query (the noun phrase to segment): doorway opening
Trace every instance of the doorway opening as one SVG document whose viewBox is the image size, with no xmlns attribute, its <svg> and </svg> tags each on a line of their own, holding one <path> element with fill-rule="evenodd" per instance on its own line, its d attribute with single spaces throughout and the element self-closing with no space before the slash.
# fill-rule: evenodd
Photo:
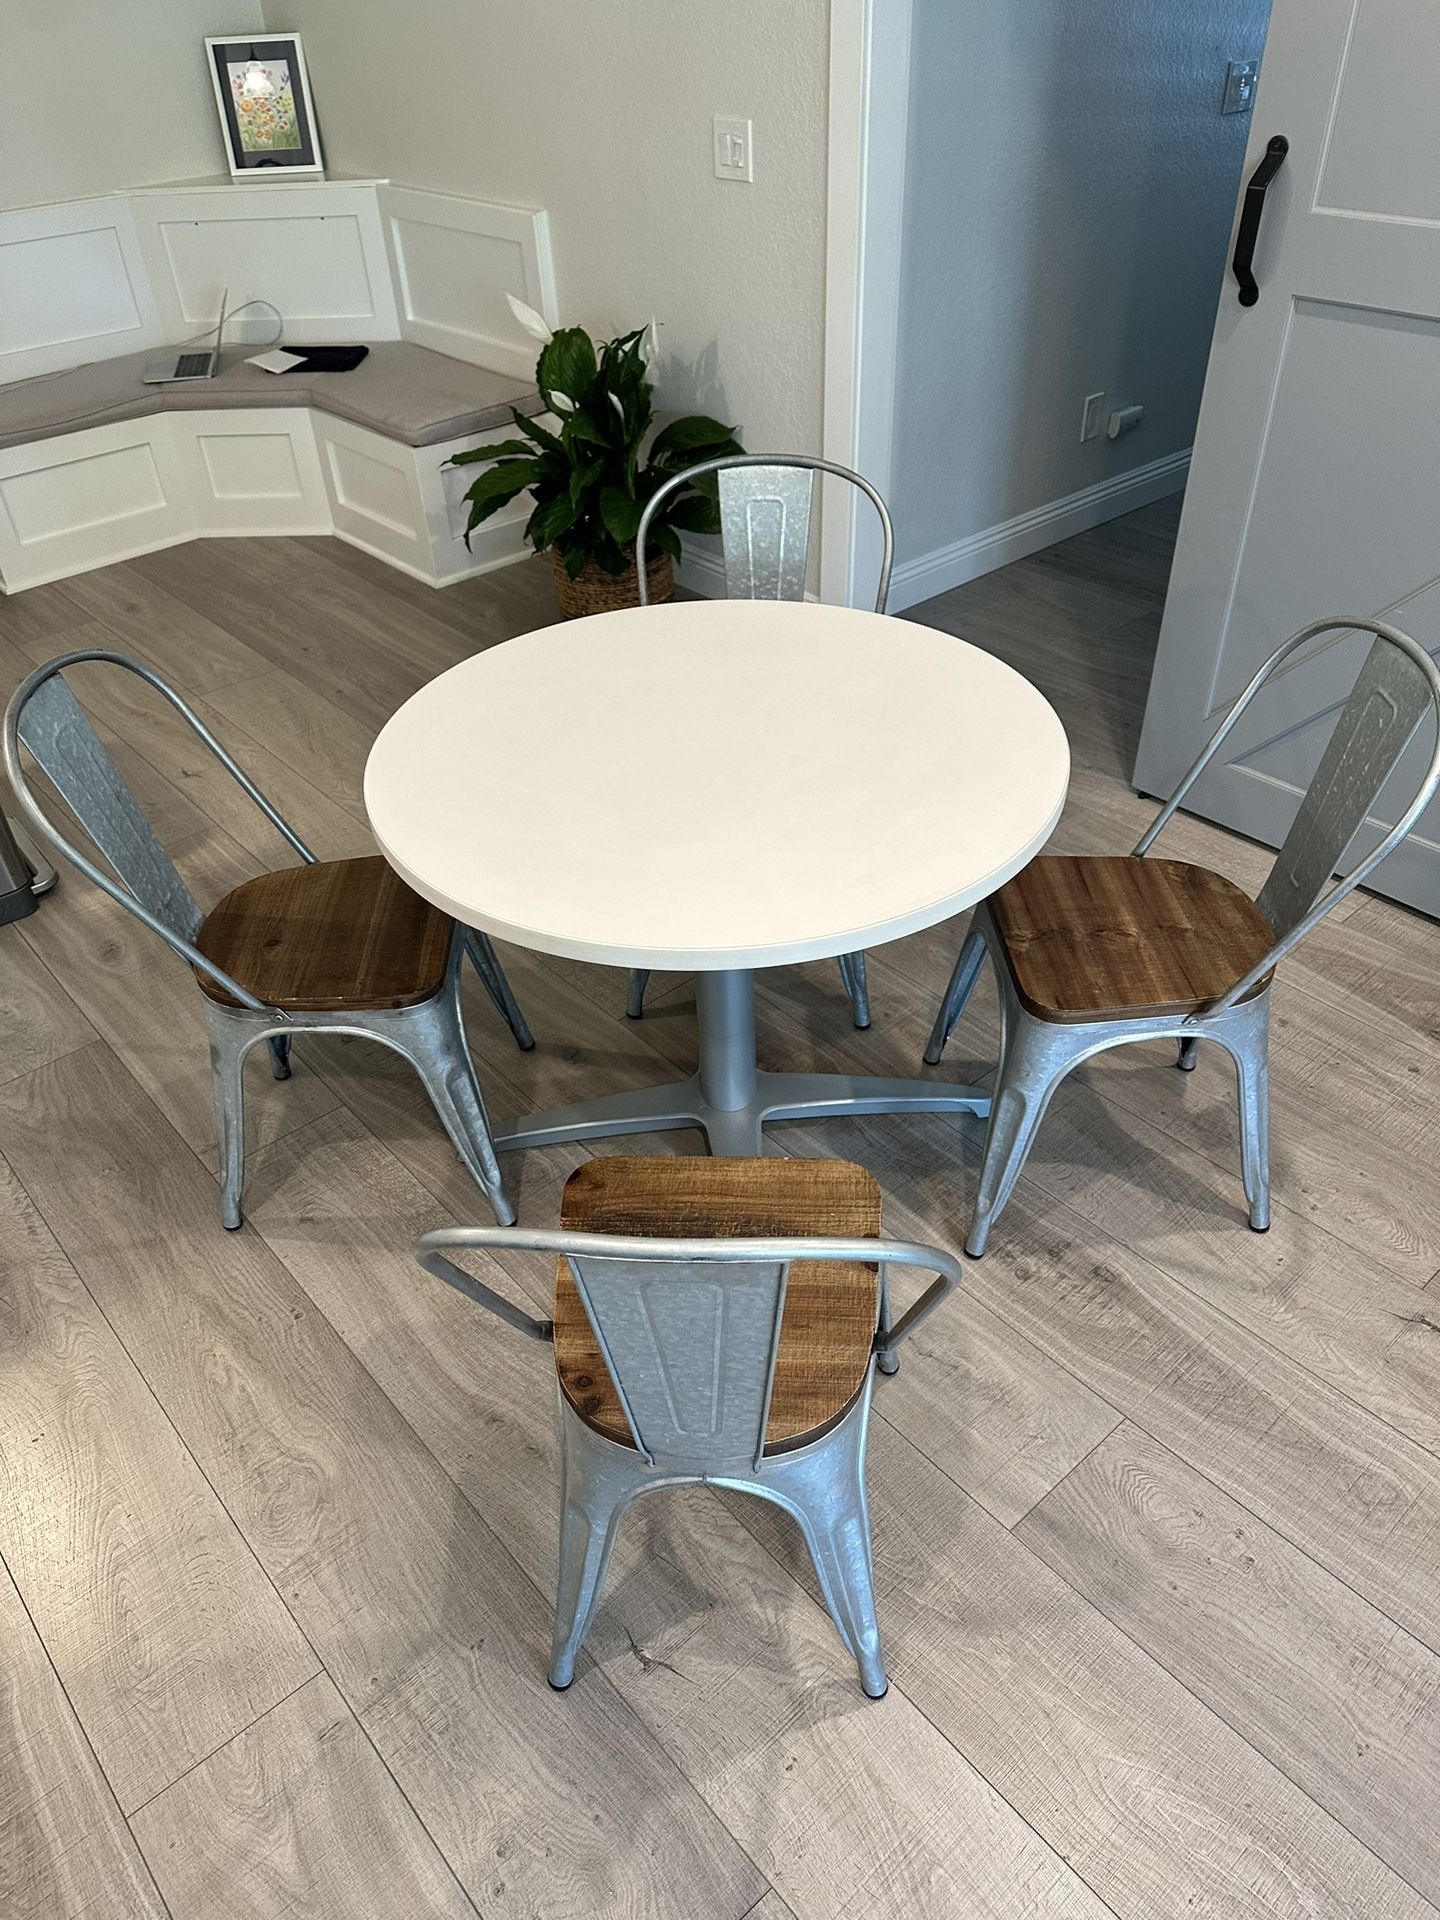
<svg viewBox="0 0 1440 1920">
<path fill-rule="evenodd" d="M 832 265 L 826 437 L 887 487 L 898 531 L 892 608 L 904 610 L 1183 490 L 1272 0 L 1205 0 L 1176 10 L 1137 0 L 999 8 L 946 0 L 836 0 L 832 70 L 832 249 L 855 249 L 854 317 L 845 312 L 847 281 Z"/>
</svg>

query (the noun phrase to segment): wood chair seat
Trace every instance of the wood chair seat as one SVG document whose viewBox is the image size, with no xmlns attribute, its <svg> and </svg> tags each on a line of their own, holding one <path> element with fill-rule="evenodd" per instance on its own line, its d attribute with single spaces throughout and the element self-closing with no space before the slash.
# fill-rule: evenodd
<svg viewBox="0 0 1440 1920">
<path fill-rule="evenodd" d="M 1040 856 L 998 891 L 988 904 L 1019 998 L 1028 1012 L 1044 1021 L 1069 1022 L 1189 1013 L 1231 988 L 1274 944 L 1274 931 L 1253 900 L 1225 877 L 1201 867 L 1164 858 Z M 1252 990 L 1262 992 L 1269 975 Z"/>
<path fill-rule="evenodd" d="M 564 1229 L 600 1233 L 728 1238 L 779 1235 L 823 1235 L 872 1238 L 881 1234 L 881 1192 L 871 1173 L 845 1161 L 772 1158 L 592 1158 L 568 1177 L 561 1204 Z M 850 1406 L 866 1378 L 878 1318 L 877 1268 L 856 1263 L 797 1262 L 790 1271 L 766 1434 L 766 1453 L 791 1449 L 819 1436 Z M 558 1262 L 554 1314 L 554 1351 L 561 1389 L 572 1408 L 592 1429 L 625 1446 L 635 1443 L 569 1267 L 563 1258 Z"/>
<path fill-rule="evenodd" d="M 195 947 L 263 1001 L 291 1012 L 362 1011 L 408 1007 L 434 998 L 444 983 L 453 927 L 451 919 L 411 890 L 381 856 L 295 866 L 256 877 L 233 890 L 207 915 L 195 939 Z M 223 1005 L 239 1004 L 225 989 L 196 969 L 202 992 Z"/>
</svg>

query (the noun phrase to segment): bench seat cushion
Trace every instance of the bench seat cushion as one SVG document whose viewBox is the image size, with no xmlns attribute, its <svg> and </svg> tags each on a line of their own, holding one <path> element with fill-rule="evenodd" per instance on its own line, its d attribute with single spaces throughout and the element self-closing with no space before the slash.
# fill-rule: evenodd
<svg viewBox="0 0 1440 1920">
<path fill-rule="evenodd" d="M 411 447 L 438 444 L 510 425 L 512 407 L 526 414 L 542 412 L 542 403 L 531 382 L 491 372 L 406 341 L 373 342 L 367 358 L 352 372 L 274 375 L 247 363 L 246 355 L 261 350 L 252 346 L 226 348 L 221 373 L 207 382 L 147 387 L 140 378 L 146 365 L 165 351 L 157 349 L 87 364 L 75 369 L 0 386 L 0 449 L 162 412 L 201 409 L 312 406 Z"/>
</svg>

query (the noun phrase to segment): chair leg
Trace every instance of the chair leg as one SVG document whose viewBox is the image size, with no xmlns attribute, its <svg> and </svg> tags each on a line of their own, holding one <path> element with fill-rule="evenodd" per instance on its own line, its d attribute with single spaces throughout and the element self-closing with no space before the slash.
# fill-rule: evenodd
<svg viewBox="0 0 1440 1920">
<path fill-rule="evenodd" d="M 458 1006 L 458 976 L 452 975 L 455 991 L 447 990 L 426 1010 L 432 1016 L 424 1028 L 412 1032 L 404 1049 L 419 1073 L 437 1113 L 459 1155 L 486 1196 L 500 1226 L 514 1224 L 517 1215 L 505 1189 L 482 1096 L 465 1036 Z"/>
<path fill-rule="evenodd" d="M 622 1488 L 587 1470 L 583 1440 L 576 1444 L 562 1425 L 562 1481 L 559 1565 L 549 1681 L 552 1687 L 562 1691 L 573 1682 L 576 1659 L 599 1601 L 625 1502 Z"/>
<path fill-rule="evenodd" d="M 868 996 L 868 984 L 865 953 L 860 952 L 838 957 L 842 980 L 851 1002 L 854 1027 L 861 1030 L 867 1029 L 871 1023 Z"/>
<path fill-rule="evenodd" d="M 506 1023 L 521 1050 L 533 1050 L 535 1041 L 517 1001 L 501 963 L 488 936 L 478 930 L 466 929 L 463 936 L 466 952 L 490 998 Z"/>
<path fill-rule="evenodd" d="M 978 978 L 985 955 L 986 947 L 983 933 L 976 927 L 972 926 L 962 946 L 944 995 L 924 1055 L 926 1064 L 939 1064 L 948 1039 L 964 1010 Z"/>
<path fill-rule="evenodd" d="M 642 1018 L 644 1007 L 644 999 L 651 970 L 637 968 L 630 971 L 627 994 L 626 1014 L 628 1018 L 637 1019 Z"/>
<path fill-rule="evenodd" d="M 1269 1024 L 1267 1011 L 1232 1049 L 1237 1072 L 1243 1181 L 1249 1207 L 1250 1226 L 1256 1231 L 1269 1230 L 1271 1208 L 1269 1160 L 1268 1063 Z"/>
<path fill-rule="evenodd" d="M 212 1030 L 209 1039 L 222 1197 L 221 1201 L 222 1223 L 227 1230 L 237 1230 L 242 1224 L 242 1196 L 244 1176 L 244 1117 L 243 1068 L 247 1049 L 240 1033 Z"/>
<path fill-rule="evenodd" d="M 900 1369 L 900 1358 L 898 1353 L 886 1343 L 892 1324 L 887 1271 L 883 1264 L 880 1270 L 879 1293 L 879 1306 L 876 1341 L 876 1364 L 878 1372 L 887 1376 L 894 1376 Z"/>
<path fill-rule="evenodd" d="M 1017 1008 L 1008 1011 L 1009 1033 L 998 1069 L 981 1168 L 976 1205 L 964 1251 L 975 1258 L 983 1254 L 991 1227 L 1009 1198 L 1055 1090 L 1075 1060 L 1075 1054 L 1064 1050 L 1063 1029 L 1035 1021 Z"/>
<path fill-rule="evenodd" d="M 1176 1065 L 1180 1070 L 1188 1072 L 1195 1069 L 1198 1051 L 1198 1036 L 1188 1036 L 1179 1041 Z"/>
<path fill-rule="evenodd" d="M 796 1500 L 794 1509 L 814 1565 L 825 1602 L 845 1648 L 856 1662 L 863 1691 L 871 1698 L 882 1698 L 888 1689 L 875 1604 L 868 1508 L 863 1484 L 863 1459 L 836 1461 L 841 1471 L 825 1486 L 810 1485 Z"/>
<path fill-rule="evenodd" d="M 289 1036 L 271 1036 L 268 1045 L 272 1058 L 272 1076 L 278 1081 L 284 1081 L 291 1077 L 290 1054 L 291 1042 Z"/>
</svg>

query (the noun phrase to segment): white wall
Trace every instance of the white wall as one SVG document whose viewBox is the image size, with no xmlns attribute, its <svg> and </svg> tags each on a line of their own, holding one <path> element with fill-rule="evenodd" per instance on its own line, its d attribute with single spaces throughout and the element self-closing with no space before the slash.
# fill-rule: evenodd
<svg viewBox="0 0 1440 1920">
<path fill-rule="evenodd" d="M 915 0 L 893 483 L 898 558 L 911 562 L 1188 447 L 1193 434 L 1249 120 L 1218 113 L 1227 60 L 1261 53 L 1270 0 Z M 1104 389 L 1108 407 L 1144 404 L 1144 427 L 1118 443 L 1079 441 L 1083 396 Z"/>
<path fill-rule="evenodd" d="M 654 312 L 663 322 L 657 389 L 667 407 L 701 407 L 737 424 L 756 448 L 817 451 L 820 436 L 828 8 L 815 0 L 733 0 L 713 6 L 647 0 L 265 0 L 268 23 L 302 33 L 328 164 L 413 186 L 545 207 L 549 211 L 561 316 L 603 330 L 643 323 Z M 750 116 L 755 122 L 756 183 L 749 187 L 713 179 L 710 118 L 717 112 Z"/>
<path fill-rule="evenodd" d="M 0 0 L 0 207 L 23 206 L 102 193 L 128 186 L 222 172 L 226 166 L 203 44 L 204 36 L 259 28 L 261 0 Z"/>
</svg>

